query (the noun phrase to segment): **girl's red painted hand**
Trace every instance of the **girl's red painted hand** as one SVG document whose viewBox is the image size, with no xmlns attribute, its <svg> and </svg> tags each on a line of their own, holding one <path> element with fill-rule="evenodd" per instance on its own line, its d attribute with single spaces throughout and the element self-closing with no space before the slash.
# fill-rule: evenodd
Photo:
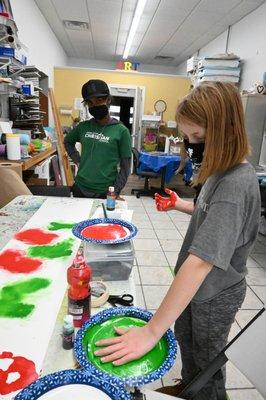
<svg viewBox="0 0 266 400">
<path fill-rule="evenodd" d="M 157 192 L 155 195 L 155 199 L 156 207 L 158 211 L 169 211 L 175 209 L 176 204 L 179 200 L 180 199 L 178 195 L 173 191 L 169 189 L 168 190 L 166 187 L 165 192 L 171 196 L 169 197 L 164 197 L 160 196 Z"/>
</svg>

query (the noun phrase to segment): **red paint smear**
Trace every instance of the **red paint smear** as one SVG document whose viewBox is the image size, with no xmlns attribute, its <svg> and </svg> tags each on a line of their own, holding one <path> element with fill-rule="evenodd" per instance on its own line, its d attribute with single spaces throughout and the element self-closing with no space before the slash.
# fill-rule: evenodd
<svg viewBox="0 0 266 400">
<path fill-rule="evenodd" d="M 58 238 L 58 235 L 54 233 L 46 232 L 40 229 L 29 229 L 19 232 L 14 236 L 16 240 L 22 241 L 28 244 L 35 245 L 41 245 L 50 244 L 53 240 Z"/>
<path fill-rule="evenodd" d="M 123 238 L 127 236 L 127 232 L 123 226 L 116 224 L 108 224 L 104 225 L 94 225 L 87 227 L 82 230 L 81 234 L 85 237 L 98 240 L 114 240 L 118 239 Z"/>
<path fill-rule="evenodd" d="M 27 257 L 26 257 L 24 252 L 19 250 L 8 249 L 0 253 L 0 268 L 4 269 L 12 273 L 30 273 L 38 269 L 42 266 L 42 261 L 38 259 L 34 259 Z"/>
<path fill-rule="evenodd" d="M 38 374 L 37 374 L 34 362 L 23 357 L 17 356 L 13 357 L 13 353 L 9 352 L 4 352 L 0 355 L 0 359 L 13 359 L 13 362 L 6 371 L 0 370 L 0 394 L 5 395 L 15 391 L 17 391 L 27 386 L 37 379 L 38 379 Z M 14 373 L 17 372 L 20 376 L 18 379 L 11 383 L 7 383 L 9 373 Z"/>
</svg>

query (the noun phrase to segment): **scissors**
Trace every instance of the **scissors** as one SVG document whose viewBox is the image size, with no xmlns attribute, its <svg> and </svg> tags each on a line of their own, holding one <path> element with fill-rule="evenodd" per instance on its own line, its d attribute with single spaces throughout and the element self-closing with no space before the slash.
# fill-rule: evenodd
<svg viewBox="0 0 266 400">
<path fill-rule="evenodd" d="M 133 306 L 133 301 L 134 299 L 132 295 L 130 294 L 124 294 L 120 296 L 118 295 L 110 295 L 107 301 L 114 307 L 117 307 L 117 305 L 128 306 Z"/>
</svg>

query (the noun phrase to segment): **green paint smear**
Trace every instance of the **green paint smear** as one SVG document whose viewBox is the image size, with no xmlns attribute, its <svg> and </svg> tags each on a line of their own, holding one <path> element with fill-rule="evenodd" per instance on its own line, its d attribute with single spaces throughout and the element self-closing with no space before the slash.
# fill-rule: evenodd
<svg viewBox="0 0 266 400">
<path fill-rule="evenodd" d="M 41 278 L 34 278 L 22 281 L 18 281 L 6 286 L 2 287 L 0 291 L 0 317 L 17 318 L 25 318 L 34 310 L 35 306 L 32 304 L 28 304 L 23 302 L 24 298 L 33 294 L 34 293 L 46 288 L 50 285 L 51 281 L 47 279 Z"/>
<path fill-rule="evenodd" d="M 73 223 L 59 222 L 50 222 L 50 224 L 48 226 L 48 230 L 53 231 L 61 230 L 66 229 L 71 229 L 77 224 Z"/>
<path fill-rule="evenodd" d="M 70 238 L 58 243 L 57 243 L 53 245 L 46 245 L 32 246 L 28 248 L 27 252 L 28 256 L 35 258 L 52 259 L 69 256 L 72 254 L 72 247 L 74 243 L 74 239 Z"/>
<path fill-rule="evenodd" d="M 108 373 L 109 374 L 121 377 L 136 377 L 148 374 L 158 369 L 162 365 L 166 358 L 168 353 L 168 347 L 166 339 L 163 337 L 151 351 L 139 359 L 130 362 L 122 366 L 114 366 L 112 362 L 102 363 L 99 356 L 95 356 L 94 352 L 100 348 L 94 344 L 99 340 L 107 338 L 116 337 L 117 335 L 114 330 L 114 327 L 125 328 L 136 326 L 140 327 L 144 326 L 146 322 L 137 318 L 121 316 L 122 317 L 113 317 L 99 325 L 95 325 L 87 330 L 83 339 L 83 344 L 86 350 L 86 354 L 89 361 L 93 363 L 97 368 Z"/>
</svg>

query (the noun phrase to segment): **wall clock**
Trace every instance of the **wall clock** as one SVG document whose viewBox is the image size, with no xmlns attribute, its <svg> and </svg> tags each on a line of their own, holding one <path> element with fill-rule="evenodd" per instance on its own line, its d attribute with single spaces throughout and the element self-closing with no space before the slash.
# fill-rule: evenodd
<svg viewBox="0 0 266 400">
<path fill-rule="evenodd" d="M 154 105 L 154 108 L 156 112 L 161 114 L 161 113 L 165 112 L 165 111 L 167 108 L 167 106 L 165 101 L 161 99 L 160 99 L 156 101 Z"/>
</svg>

